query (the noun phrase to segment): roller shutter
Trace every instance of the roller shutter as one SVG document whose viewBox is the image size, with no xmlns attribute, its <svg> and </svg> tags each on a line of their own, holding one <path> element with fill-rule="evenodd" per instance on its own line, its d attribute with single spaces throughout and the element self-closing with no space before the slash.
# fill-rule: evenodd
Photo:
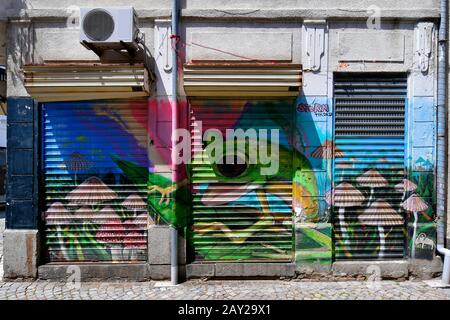
<svg viewBox="0 0 450 320">
<path fill-rule="evenodd" d="M 48 103 L 42 105 L 43 139 L 42 143 L 43 186 L 45 194 L 45 200 L 42 216 L 44 222 L 48 260 L 52 262 L 73 261 L 146 261 L 147 249 L 147 176 L 141 173 L 148 169 L 146 124 L 147 120 L 147 100 L 117 100 L 115 101 Z M 123 167 L 134 168 L 135 176 L 125 175 Z"/>
<path fill-rule="evenodd" d="M 48 63 L 44 65 L 28 65 L 24 67 L 24 85 L 28 93 L 36 100 L 40 102 L 73 101 L 85 100 L 114 99 L 119 99 L 145 97 L 150 95 L 151 88 L 153 81 L 153 75 L 146 67 L 141 64 L 132 65 L 126 64 L 106 64 L 61 62 L 59 63 Z"/>
<path fill-rule="evenodd" d="M 187 96 L 192 97 L 240 98 L 247 97 L 269 98 L 280 97 L 297 97 L 302 85 L 302 69 L 301 65 L 276 63 L 272 64 L 268 63 L 205 63 L 200 64 L 185 65 L 184 70 L 184 88 Z"/>
<path fill-rule="evenodd" d="M 336 75 L 334 87 L 335 104 L 334 195 L 334 220 L 335 254 L 336 259 L 394 259 L 403 257 L 405 246 L 405 213 L 401 207 L 403 191 L 402 186 L 407 182 L 405 168 L 405 110 L 407 94 L 407 80 L 404 74 L 348 74 L 346 75 Z"/>
<path fill-rule="evenodd" d="M 293 101 L 282 102 L 277 101 L 208 100 L 191 100 L 191 120 L 193 161 L 191 170 L 192 186 L 192 216 L 191 241 L 194 251 L 195 261 L 226 261 L 230 262 L 251 261 L 288 261 L 292 259 L 293 238 L 292 233 L 292 155 L 288 148 L 292 123 Z M 280 133 L 279 149 L 280 161 L 278 172 L 267 177 L 260 173 L 261 164 L 249 165 L 247 158 L 245 166 L 222 166 L 212 163 L 205 151 L 205 143 L 202 139 L 202 133 L 211 128 L 217 129 L 226 137 L 226 129 L 247 129 L 252 128 L 256 130 L 258 139 L 262 138 L 259 129 L 278 129 Z M 248 149 L 243 157 L 247 157 Z"/>
</svg>

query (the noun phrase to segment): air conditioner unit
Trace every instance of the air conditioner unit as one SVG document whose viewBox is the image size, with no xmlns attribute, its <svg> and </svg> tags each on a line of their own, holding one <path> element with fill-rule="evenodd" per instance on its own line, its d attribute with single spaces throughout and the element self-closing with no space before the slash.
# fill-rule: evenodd
<svg viewBox="0 0 450 320">
<path fill-rule="evenodd" d="M 102 7 L 94 8 L 82 7 L 80 10 L 80 42 L 88 48 L 94 50 L 116 49 L 117 48 L 122 49 L 126 46 L 135 46 L 139 30 L 137 26 L 137 15 L 132 7 Z"/>
</svg>

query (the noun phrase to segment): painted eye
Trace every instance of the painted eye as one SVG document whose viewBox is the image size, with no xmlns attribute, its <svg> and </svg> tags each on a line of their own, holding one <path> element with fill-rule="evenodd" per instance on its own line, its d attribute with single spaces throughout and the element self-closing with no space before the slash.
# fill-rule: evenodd
<svg viewBox="0 0 450 320">
<path fill-rule="evenodd" d="M 239 177 L 245 173 L 248 167 L 246 160 L 242 157 L 235 155 L 234 157 L 232 156 L 224 156 L 223 159 L 222 164 L 217 164 L 217 171 L 223 176 L 228 178 L 232 178 Z"/>
</svg>

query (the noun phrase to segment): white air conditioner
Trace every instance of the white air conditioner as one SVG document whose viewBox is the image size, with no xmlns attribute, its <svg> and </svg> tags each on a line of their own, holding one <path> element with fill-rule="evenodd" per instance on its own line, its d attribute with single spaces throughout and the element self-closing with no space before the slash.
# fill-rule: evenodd
<svg viewBox="0 0 450 320">
<path fill-rule="evenodd" d="M 97 49 L 101 50 L 106 49 L 123 48 L 124 45 L 135 45 L 139 30 L 137 26 L 137 17 L 133 7 L 102 7 L 94 8 L 82 7 L 80 10 L 80 42 L 90 49 Z"/>
</svg>

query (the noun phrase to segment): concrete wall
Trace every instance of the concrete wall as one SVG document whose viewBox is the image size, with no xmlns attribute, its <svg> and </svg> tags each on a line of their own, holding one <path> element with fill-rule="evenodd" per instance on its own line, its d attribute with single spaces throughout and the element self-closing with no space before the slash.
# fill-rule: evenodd
<svg viewBox="0 0 450 320">
<path fill-rule="evenodd" d="M 301 62 L 301 22 L 305 19 L 352 17 L 364 20 L 354 25 L 342 23 L 330 24 L 330 43 L 343 45 L 352 38 L 362 42 L 358 49 L 353 45 L 347 55 L 361 54 L 366 47 L 362 45 L 385 41 L 380 50 L 373 50 L 371 57 L 376 58 L 392 54 L 404 44 L 405 51 L 396 55 L 393 59 L 404 59 L 402 67 L 396 61 L 387 68 L 406 69 L 411 62 L 411 54 L 407 47 L 412 43 L 410 30 L 404 29 L 405 24 L 401 22 L 394 24 L 388 21 L 393 18 L 421 19 L 438 17 L 438 0 L 408 0 L 401 3 L 385 0 L 375 2 L 380 10 L 383 31 L 370 31 L 371 41 L 366 40 L 365 21 L 372 13 L 367 11 L 373 1 L 361 1 L 357 3 L 343 0 L 337 1 L 324 0 L 318 1 L 297 0 L 283 1 L 276 0 L 266 1 L 213 1 L 185 0 L 181 2 L 185 40 L 209 46 L 212 42 L 219 49 L 246 57 L 295 62 Z M 27 63 L 41 63 L 46 60 L 97 60 L 97 56 L 80 45 L 78 41 L 78 28 L 70 25 L 68 18 L 76 14 L 72 6 L 109 6 L 130 5 L 129 1 L 113 0 L 80 0 L 76 1 L 38 0 L 8 0 L 0 2 L 0 20 L 10 17 L 9 36 L 10 47 L 8 51 L 8 96 L 28 96 L 22 85 L 21 66 Z M 150 52 L 153 52 L 154 40 L 154 19 L 170 17 L 170 0 L 149 1 L 141 0 L 132 2 L 140 17 L 141 30 L 145 33 L 146 44 Z M 186 62 L 195 59 L 228 59 L 236 60 L 240 58 L 192 46 L 186 48 Z M 385 35 L 388 28 L 399 28 L 404 30 Z M 354 64 L 346 71 L 361 70 L 361 64 Z M 332 66 L 336 71 L 338 65 L 335 60 L 330 60 Z M 331 52 L 331 59 L 339 58 L 336 52 Z M 381 65 L 371 64 L 372 69 L 377 69 Z M 340 32 L 342 28 L 350 28 L 344 33 Z M 341 50 L 338 45 L 330 50 Z"/>
<path fill-rule="evenodd" d="M 414 24 L 409 22 L 383 22 L 380 29 L 368 29 L 366 22 L 331 22 L 329 31 L 330 35 L 330 65 L 331 71 L 338 72 L 372 72 L 381 71 L 404 72 L 412 69 L 413 65 L 414 49 Z"/>
<path fill-rule="evenodd" d="M 231 22 L 188 22 L 183 25 L 183 37 L 188 45 L 186 47 L 186 55 L 185 62 L 189 63 L 195 60 L 229 60 L 236 61 L 249 59 L 264 60 L 299 63 L 301 62 L 301 24 L 297 23 L 263 22 L 259 23 Z M 214 50 L 207 48 L 214 48 Z"/>
</svg>

